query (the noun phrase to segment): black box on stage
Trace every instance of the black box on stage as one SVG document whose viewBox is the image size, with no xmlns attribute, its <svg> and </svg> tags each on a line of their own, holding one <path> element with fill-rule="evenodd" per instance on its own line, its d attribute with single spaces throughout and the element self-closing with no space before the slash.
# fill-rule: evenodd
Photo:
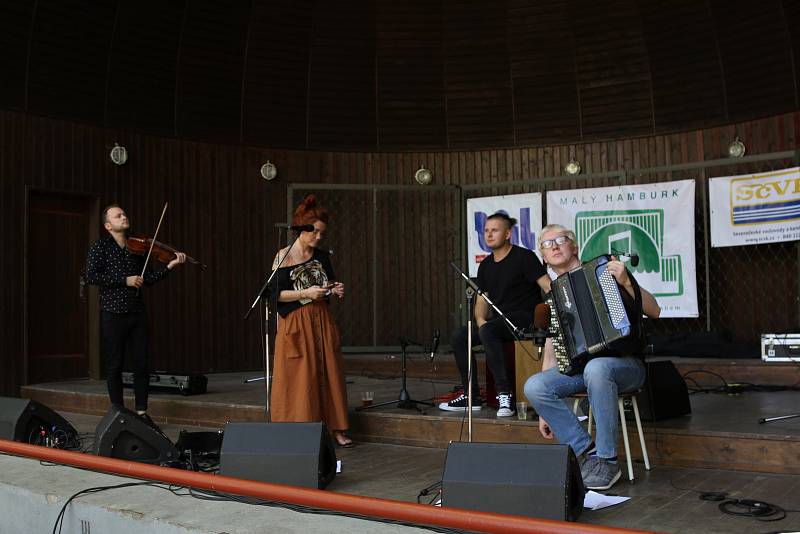
<svg viewBox="0 0 800 534">
<path fill-rule="evenodd" d="M 220 458 L 220 474 L 244 479 L 312 488 L 324 489 L 335 477 L 337 464 L 333 440 L 325 425 L 319 421 L 312 423 L 228 423 L 225 428 Z"/>
<path fill-rule="evenodd" d="M 179 452 L 170 440 L 159 431 L 148 424 L 134 412 L 125 408 L 112 406 L 96 427 L 94 449 L 96 455 L 152 464 L 166 464 L 179 459 Z"/>
<path fill-rule="evenodd" d="M 208 378 L 204 375 L 200 374 L 186 375 L 158 372 L 149 374 L 149 388 L 157 389 L 174 390 L 185 396 L 197 394 L 205 394 L 207 391 Z M 133 386 L 134 382 L 134 373 L 130 372 L 123 372 L 122 377 L 123 385 L 128 386 Z"/>
<path fill-rule="evenodd" d="M 0 397 L 0 438 L 19 442 L 46 445 L 49 441 L 53 447 L 62 448 L 73 442 L 77 434 L 75 428 L 60 415 L 46 406 L 34 400 L 6 397 Z M 40 438 L 44 435 L 44 440 Z M 56 443 L 51 442 L 56 439 Z"/>
<path fill-rule="evenodd" d="M 577 460 L 571 448 L 566 445 L 505 444 L 452 442 L 448 449 L 442 482 L 442 505 L 447 506 L 489 512 L 558 520 L 576 521 L 582 511 L 585 491 Z"/>
<path fill-rule="evenodd" d="M 676 368 L 672 361 L 667 360 L 645 361 L 646 371 L 646 380 L 641 393 L 637 396 L 637 400 L 641 419 L 650 422 L 691 414 L 691 407 L 688 389 L 685 381 Z M 633 419 L 633 414 L 630 412 L 625 414 L 628 419 Z"/>
</svg>

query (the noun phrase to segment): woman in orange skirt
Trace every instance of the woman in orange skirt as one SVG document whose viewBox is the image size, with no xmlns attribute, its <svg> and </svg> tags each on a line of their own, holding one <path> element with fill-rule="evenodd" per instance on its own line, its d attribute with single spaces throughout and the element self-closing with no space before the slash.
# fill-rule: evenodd
<svg viewBox="0 0 800 534">
<path fill-rule="evenodd" d="M 280 316 L 277 330 L 270 418 L 274 422 L 302 422 L 323 421 L 331 431 L 336 442 L 340 447 L 353 447 L 353 441 L 344 433 L 348 429 L 347 402 L 339 331 L 329 310 L 329 299 L 331 295 L 344 298 L 344 284 L 336 281 L 329 253 L 316 248 L 327 228 L 328 214 L 318 203 L 314 195 L 309 195 L 295 210 L 292 225 L 310 225 L 314 227 L 301 232 L 293 247 L 279 250 L 272 268 L 276 269 L 280 259 L 289 252 L 275 277 L 278 297 L 277 311 Z"/>
</svg>

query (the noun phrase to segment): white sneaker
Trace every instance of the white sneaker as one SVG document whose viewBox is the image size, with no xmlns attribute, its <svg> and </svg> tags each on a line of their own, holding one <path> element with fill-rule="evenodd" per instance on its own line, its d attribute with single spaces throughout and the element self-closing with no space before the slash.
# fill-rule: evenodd
<svg viewBox="0 0 800 534">
<path fill-rule="evenodd" d="M 512 400 L 512 395 L 509 393 L 502 393 L 497 396 L 499 406 L 497 412 L 497 417 L 509 417 L 514 415 L 515 411 L 513 407 Z"/>
</svg>

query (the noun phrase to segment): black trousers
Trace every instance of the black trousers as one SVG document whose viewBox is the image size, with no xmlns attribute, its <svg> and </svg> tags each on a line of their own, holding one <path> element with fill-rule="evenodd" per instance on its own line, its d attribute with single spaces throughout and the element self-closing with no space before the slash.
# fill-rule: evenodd
<svg viewBox="0 0 800 534">
<path fill-rule="evenodd" d="M 130 358 L 133 367 L 134 379 L 135 409 L 139 411 L 147 410 L 148 400 L 149 372 L 148 367 L 148 327 L 146 311 L 137 312 L 123 313 L 114 313 L 103 311 L 101 318 L 101 328 L 104 354 L 106 364 L 107 384 L 110 400 L 112 404 L 120 407 L 124 407 L 122 374 L 126 355 Z"/>
<path fill-rule="evenodd" d="M 473 327 L 472 342 L 473 346 L 483 345 L 487 364 L 494 377 L 497 392 L 510 392 L 512 389 L 504 358 L 503 343 L 516 340 L 514 336 L 506 322 L 501 318 L 494 318 L 486 322 L 479 330 L 473 320 Z M 467 327 L 463 326 L 456 329 L 451 340 L 451 344 L 464 387 L 466 391 L 468 381 L 467 368 Z M 529 313 L 516 313 L 512 312 L 506 314 L 516 326 L 521 328 L 531 326 L 532 318 Z M 472 389 L 473 395 L 477 396 L 479 392 L 479 386 L 477 380 L 476 360 L 473 354 L 471 367 L 473 372 Z"/>
</svg>

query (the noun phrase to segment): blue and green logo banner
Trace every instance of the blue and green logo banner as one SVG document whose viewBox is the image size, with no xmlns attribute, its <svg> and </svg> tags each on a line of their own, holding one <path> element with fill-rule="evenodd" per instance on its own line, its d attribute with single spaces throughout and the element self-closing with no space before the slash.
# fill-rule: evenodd
<svg viewBox="0 0 800 534">
<path fill-rule="evenodd" d="M 764 173 L 712 178 L 709 182 L 709 193 L 711 232 L 712 247 L 738 246 L 800 240 L 800 167 L 780 170 Z"/>
<path fill-rule="evenodd" d="M 527 193 L 521 194 L 467 199 L 467 260 L 469 276 L 476 277 L 479 264 L 492 251 L 484 241 L 483 232 L 487 217 L 497 212 L 502 212 L 516 219 L 519 223 L 513 228 L 511 240 L 513 244 L 538 252 L 536 243 L 538 234 L 542 226 L 542 193 Z"/>
<path fill-rule="evenodd" d="M 639 258 L 637 267 L 627 264 L 639 283 L 656 297 L 662 309 L 662 317 L 698 317 L 694 236 L 695 180 L 684 180 L 652 184 L 547 192 L 547 224 L 557 223 L 575 231 L 582 262 L 603 254 L 622 255 L 636 254 Z"/>
</svg>

